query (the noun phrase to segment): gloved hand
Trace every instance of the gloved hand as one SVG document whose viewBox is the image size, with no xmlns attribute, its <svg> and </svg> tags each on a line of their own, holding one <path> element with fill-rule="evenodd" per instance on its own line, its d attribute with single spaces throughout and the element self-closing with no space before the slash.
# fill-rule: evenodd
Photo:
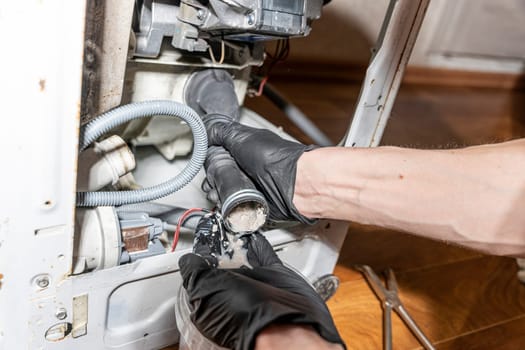
<svg viewBox="0 0 525 350">
<path fill-rule="evenodd" d="M 208 244 L 197 245 L 196 252 L 200 252 L 203 256 L 192 253 L 182 256 L 179 261 L 184 287 L 187 291 L 189 301 L 193 310 L 191 316 L 192 321 L 204 336 L 221 346 L 238 350 L 253 349 L 258 332 L 271 324 L 306 325 L 312 326 L 324 340 L 333 343 L 344 344 L 336 329 L 330 314 L 324 302 L 310 285 L 301 277 L 283 265 L 264 236 L 258 233 L 243 237 L 247 253 L 247 259 L 252 268 L 244 267 L 232 269 L 216 269 L 216 258 L 209 255 L 214 248 L 210 250 Z"/>
<path fill-rule="evenodd" d="M 285 140 L 269 130 L 252 128 L 230 120 L 226 117 L 215 115 L 210 115 L 203 119 L 208 131 L 209 144 L 224 147 L 233 157 L 242 171 L 252 180 L 258 190 L 262 192 L 267 199 L 270 211 L 270 219 L 275 221 L 286 220 L 296 220 L 308 224 L 312 224 L 316 221 L 301 214 L 293 204 L 293 198 L 297 168 L 297 161 L 304 152 L 314 149 L 313 145 L 307 146 L 300 143 Z M 214 166 L 214 159 L 212 155 L 206 162 L 207 172 Z"/>
</svg>

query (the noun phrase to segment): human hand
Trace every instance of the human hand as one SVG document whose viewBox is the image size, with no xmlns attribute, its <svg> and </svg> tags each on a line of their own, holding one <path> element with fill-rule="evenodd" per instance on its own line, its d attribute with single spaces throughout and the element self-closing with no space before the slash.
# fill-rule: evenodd
<svg viewBox="0 0 525 350">
<path fill-rule="evenodd" d="M 208 132 L 209 144 L 224 147 L 235 160 L 240 169 L 244 172 L 267 199 L 270 212 L 270 219 L 275 221 L 290 220 L 297 220 L 303 223 L 311 224 L 316 221 L 303 215 L 293 205 L 293 198 L 297 168 L 297 161 L 303 153 L 313 149 L 315 146 L 307 146 L 300 143 L 286 140 L 268 130 L 252 128 L 216 115 L 206 116 L 204 120 Z M 214 155 L 210 155 L 205 164 L 207 172 L 212 171 L 216 163 Z"/>
<path fill-rule="evenodd" d="M 219 245 L 202 238 L 199 230 L 209 232 L 214 222 L 205 221 L 197 227 L 195 251 L 199 254 L 191 253 L 183 256 L 179 261 L 183 283 L 192 310 L 191 317 L 194 324 L 204 336 L 221 346 L 234 349 L 253 349 L 258 334 L 270 325 L 281 324 L 311 327 L 321 338 L 330 343 L 344 344 L 337 331 L 326 305 L 313 288 L 299 275 L 283 265 L 264 236 L 258 233 L 248 235 L 241 238 L 244 249 L 237 249 L 234 254 L 246 254 L 246 261 L 243 267 L 228 269 L 219 269 L 216 252 L 221 249 Z"/>
</svg>

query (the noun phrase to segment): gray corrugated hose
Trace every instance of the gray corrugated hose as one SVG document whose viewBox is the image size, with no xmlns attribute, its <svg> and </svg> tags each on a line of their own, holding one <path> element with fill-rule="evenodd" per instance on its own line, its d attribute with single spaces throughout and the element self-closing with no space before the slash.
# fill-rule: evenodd
<svg viewBox="0 0 525 350">
<path fill-rule="evenodd" d="M 159 100 L 161 101 L 148 101 L 129 104 L 116 108 L 101 115 L 89 123 L 81 130 L 80 141 L 80 152 L 84 150 L 94 141 L 117 126 L 135 119 L 161 115 L 176 117 L 185 121 L 193 132 L 193 152 L 191 158 L 185 168 L 176 177 L 157 185 L 139 190 L 127 191 L 93 192 L 77 192 L 77 206 L 83 207 L 104 206 L 115 206 L 150 201 L 163 197 L 179 190 L 189 183 L 196 175 L 203 165 L 207 150 L 207 136 L 205 128 L 199 116 L 194 110 L 187 106 L 176 102 Z"/>
</svg>

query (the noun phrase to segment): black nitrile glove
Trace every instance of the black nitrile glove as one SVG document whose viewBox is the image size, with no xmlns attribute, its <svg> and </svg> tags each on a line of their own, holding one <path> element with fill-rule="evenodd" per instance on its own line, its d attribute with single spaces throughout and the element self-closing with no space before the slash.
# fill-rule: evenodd
<svg viewBox="0 0 525 350">
<path fill-rule="evenodd" d="M 252 128 L 230 120 L 226 117 L 222 118 L 216 115 L 209 115 L 204 120 L 208 132 L 209 144 L 224 147 L 233 157 L 239 166 L 248 176 L 267 199 L 270 211 L 270 219 L 275 221 L 288 220 L 296 220 L 308 224 L 312 224 L 316 221 L 300 214 L 293 204 L 293 198 L 297 168 L 297 161 L 304 152 L 314 149 L 316 146 L 307 146 L 300 143 L 286 140 L 268 130 Z M 207 162 L 207 167 L 213 166 L 213 156 Z"/>
<path fill-rule="evenodd" d="M 190 304 L 192 308 L 191 319 L 202 334 L 219 345 L 230 349 L 243 350 L 253 349 L 258 333 L 271 324 L 311 325 L 326 342 L 344 344 L 336 329 L 330 314 L 324 302 L 310 285 L 299 275 L 283 265 L 266 239 L 260 234 L 252 234 L 243 237 L 247 251 L 247 259 L 252 268 L 244 267 L 232 269 L 219 269 L 215 267 L 215 257 L 203 256 L 191 253 L 181 257 L 179 261 L 184 287 L 187 291 Z M 202 245 L 195 251 L 207 255 L 210 250 Z"/>
</svg>

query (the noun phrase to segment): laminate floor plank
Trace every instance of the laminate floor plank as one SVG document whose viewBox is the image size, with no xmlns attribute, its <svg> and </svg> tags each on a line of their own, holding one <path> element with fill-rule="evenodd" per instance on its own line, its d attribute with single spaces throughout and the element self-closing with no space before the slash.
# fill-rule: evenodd
<svg viewBox="0 0 525 350">
<path fill-rule="evenodd" d="M 436 344 L 437 350 L 453 350 L 458 349 L 471 350 L 512 350 L 525 349 L 525 319 L 525 315 L 515 319 L 474 332 L 449 340 Z"/>
<path fill-rule="evenodd" d="M 338 264 L 350 267 L 354 265 L 369 265 L 380 270 L 390 267 L 398 271 L 416 270 L 430 266 L 440 265 L 480 257 L 481 253 L 416 236 L 372 226 L 367 226 L 351 224 L 346 238 L 340 253 Z"/>
<path fill-rule="evenodd" d="M 477 332 L 485 329 L 525 315 L 525 286 L 521 285 L 516 278 L 517 265 L 513 259 L 496 257 L 482 256 L 477 258 L 404 272 L 400 271 L 396 272 L 401 300 L 421 328 L 433 342 L 452 339 Z M 375 349 L 381 347 L 381 332 L 382 312 L 380 304 L 364 279 L 355 276 L 341 284 L 339 290 L 328 304 L 339 330 L 351 349 Z M 400 322 L 396 322 L 394 328 L 396 348 L 405 349 L 417 347 L 417 343 Z M 335 274 L 342 269 L 340 264 Z"/>
<path fill-rule="evenodd" d="M 380 303 L 366 282 L 363 278 L 358 278 L 354 280 L 345 282 L 341 284 L 336 294 L 328 301 L 328 306 L 334 318 L 337 327 L 341 335 L 345 341 L 349 350 L 357 350 L 382 349 L 382 308 Z M 408 349 L 416 347 L 418 344 L 410 332 L 396 315 L 392 316 L 393 344 L 395 344 L 395 349 Z"/>
<path fill-rule="evenodd" d="M 420 86 L 409 85 L 401 87 L 382 141 L 383 144 L 428 148 L 454 147 L 498 141 L 525 136 L 524 124 L 525 110 L 525 92 L 521 91 L 511 92 L 507 90 Z M 359 92 L 355 85 L 335 84 L 329 87 L 315 83 L 278 81 L 274 85 L 311 118 L 313 122 L 329 135 L 333 141 L 339 141 L 344 135 L 350 121 Z M 264 97 L 246 99 L 246 106 L 262 113 L 277 125 L 281 125 L 302 141 L 309 141 L 295 126 L 291 127 L 284 114 L 275 107 Z"/>
</svg>

